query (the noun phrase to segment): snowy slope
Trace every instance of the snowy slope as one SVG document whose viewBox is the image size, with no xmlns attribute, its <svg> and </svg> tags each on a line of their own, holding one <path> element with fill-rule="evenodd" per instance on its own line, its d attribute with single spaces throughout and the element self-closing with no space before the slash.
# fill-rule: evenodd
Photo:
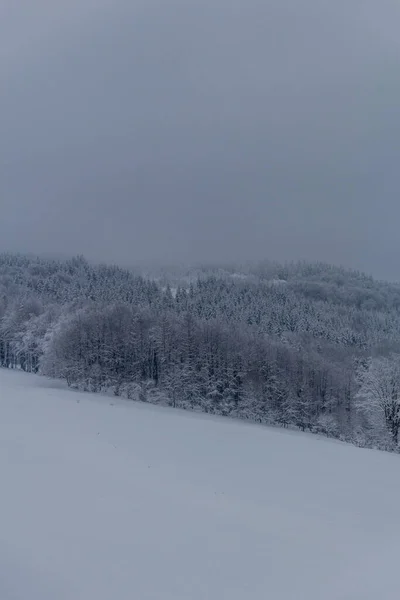
<svg viewBox="0 0 400 600">
<path fill-rule="evenodd" d="M 400 457 L 364 450 L 326 440 L 224 420 L 67 391 L 42 379 L 11 371 L 0 371 L 0 471 L 1 475 L 0 600 L 266 600 L 392 600 L 399 598 L 398 559 L 400 552 Z"/>
</svg>

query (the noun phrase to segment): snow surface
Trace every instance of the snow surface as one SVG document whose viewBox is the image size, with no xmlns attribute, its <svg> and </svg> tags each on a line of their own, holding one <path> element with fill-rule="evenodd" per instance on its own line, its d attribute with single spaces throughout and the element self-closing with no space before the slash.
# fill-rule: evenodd
<svg viewBox="0 0 400 600">
<path fill-rule="evenodd" d="M 400 598 L 398 579 L 398 560 L 400 553 L 400 457 L 356 448 L 328 440 L 216 418 L 71 392 L 43 379 L 12 371 L 0 371 L 0 471 L 1 475 L 0 600 L 266 600 L 388 600 Z"/>
</svg>

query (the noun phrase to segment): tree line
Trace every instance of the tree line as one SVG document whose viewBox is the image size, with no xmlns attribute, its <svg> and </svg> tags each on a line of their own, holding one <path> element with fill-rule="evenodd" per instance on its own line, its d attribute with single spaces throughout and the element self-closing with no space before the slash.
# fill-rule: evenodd
<svg viewBox="0 0 400 600">
<path fill-rule="evenodd" d="M 266 263 L 256 265 L 215 267 L 184 271 L 175 270 L 143 275 L 114 266 L 92 265 L 82 257 L 58 261 L 18 255 L 0 254 L 0 365 L 64 379 L 68 385 L 92 392 L 108 392 L 134 400 L 165 405 L 317 432 L 365 446 L 396 449 L 400 422 L 400 373 L 398 354 L 400 350 L 400 289 L 395 285 L 378 282 L 360 273 L 321 264 L 296 263 L 285 265 Z"/>
</svg>

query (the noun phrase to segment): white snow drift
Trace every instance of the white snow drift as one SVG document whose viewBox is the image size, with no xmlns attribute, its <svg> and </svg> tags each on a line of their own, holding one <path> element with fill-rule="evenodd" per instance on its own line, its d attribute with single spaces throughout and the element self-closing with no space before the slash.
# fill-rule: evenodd
<svg viewBox="0 0 400 600">
<path fill-rule="evenodd" d="M 77 393 L 57 388 L 58 384 L 16 372 L 0 371 L 0 471 L 1 475 L 0 600 L 343 600 L 397 600 L 400 596 L 398 580 L 398 558 L 400 554 L 400 457 L 356 448 L 308 436 L 264 428 L 226 420 Z"/>
</svg>

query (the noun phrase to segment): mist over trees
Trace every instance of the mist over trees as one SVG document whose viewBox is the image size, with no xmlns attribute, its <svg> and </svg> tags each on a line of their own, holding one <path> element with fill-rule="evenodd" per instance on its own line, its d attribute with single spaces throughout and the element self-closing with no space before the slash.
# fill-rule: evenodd
<svg viewBox="0 0 400 600">
<path fill-rule="evenodd" d="M 3 253 L 0 257 L 0 365 L 64 379 L 68 385 L 92 392 L 106 391 L 125 398 L 284 426 L 293 426 L 370 447 L 397 449 L 400 424 L 400 313 L 400 286 L 377 281 L 360 273 L 322 264 L 295 263 L 284 265 L 267 262 L 254 265 L 166 269 L 143 276 L 115 266 L 91 265 L 82 257 L 59 261 Z"/>
</svg>

